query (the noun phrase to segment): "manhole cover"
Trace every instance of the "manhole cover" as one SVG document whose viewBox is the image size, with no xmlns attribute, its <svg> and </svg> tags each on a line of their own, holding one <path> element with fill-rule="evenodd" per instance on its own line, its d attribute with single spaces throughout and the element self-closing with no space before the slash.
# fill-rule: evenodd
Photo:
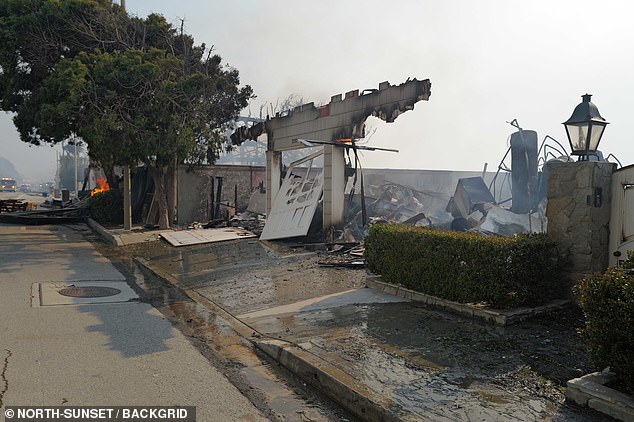
<svg viewBox="0 0 634 422">
<path fill-rule="evenodd" d="M 113 296 L 121 293 L 121 290 L 114 288 L 108 287 L 94 286 L 78 287 L 72 286 L 74 287 L 69 287 L 59 290 L 59 294 L 70 297 L 87 298 L 93 298 Z"/>
</svg>

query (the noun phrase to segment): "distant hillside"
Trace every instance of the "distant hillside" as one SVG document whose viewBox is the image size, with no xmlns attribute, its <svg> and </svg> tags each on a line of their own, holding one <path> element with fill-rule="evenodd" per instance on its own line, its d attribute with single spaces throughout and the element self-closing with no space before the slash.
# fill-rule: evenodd
<svg viewBox="0 0 634 422">
<path fill-rule="evenodd" d="M 17 179 L 21 179 L 20 175 L 11 162 L 3 157 L 0 157 L 0 177 L 5 177 Z"/>
</svg>

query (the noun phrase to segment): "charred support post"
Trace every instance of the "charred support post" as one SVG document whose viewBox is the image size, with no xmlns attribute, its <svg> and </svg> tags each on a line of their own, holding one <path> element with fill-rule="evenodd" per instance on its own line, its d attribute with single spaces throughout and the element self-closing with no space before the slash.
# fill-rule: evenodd
<svg viewBox="0 0 634 422">
<path fill-rule="evenodd" d="M 279 190 L 281 185 L 282 154 L 283 153 L 269 149 L 266 152 L 267 165 L 266 166 L 266 184 L 267 188 L 266 195 L 266 205 L 267 215 L 270 215 L 272 203 Z"/>
<path fill-rule="evenodd" d="M 214 220 L 216 216 L 215 215 L 215 180 L 213 176 L 210 176 L 210 200 L 211 204 L 209 212 L 210 212 L 209 220 Z"/>
<path fill-rule="evenodd" d="M 215 207 L 214 214 L 215 218 L 219 218 L 220 212 L 220 207 L 222 195 L 222 191 L 223 177 L 218 176 L 216 177 L 217 183 L 217 190 L 215 203 Z"/>
<path fill-rule="evenodd" d="M 342 199 L 345 193 L 345 179 L 344 175 L 345 165 L 344 148 L 337 147 L 333 145 L 324 145 L 324 185 L 323 208 L 324 228 L 333 228 L 344 223 L 344 202 Z M 328 236 L 333 234 L 329 232 Z"/>
<path fill-rule="evenodd" d="M 236 183 L 234 186 L 234 215 L 238 214 L 238 186 Z"/>
</svg>

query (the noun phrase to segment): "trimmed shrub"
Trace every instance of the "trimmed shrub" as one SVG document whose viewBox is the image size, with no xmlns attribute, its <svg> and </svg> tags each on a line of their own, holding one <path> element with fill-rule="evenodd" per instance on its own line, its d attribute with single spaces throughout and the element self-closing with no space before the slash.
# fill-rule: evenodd
<svg viewBox="0 0 634 422">
<path fill-rule="evenodd" d="M 595 274 L 585 278 L 573 288 L 585 315 L 585 325 L 582 332 L 588 343 L 589 355 L 591 362 L 601 369 L 609 366 L 629 393 L 634 393 L 634 276 L 627 270 L 634 265 L 633 254 L 629 254 L 625 267 L 611 267 L 603 274 Z"/>
<path fill-rule="evenodd" d="M 111 189 L 106 191 L 100 192 L 91 197 L 88 201 L 88 208 L 90 217 L 101 224 L 123 224 L 123 198 L 122 193 L 118 190 Z"/>
<path fill-rule="evenodd" d="M 442 298 L 463 303 L 483 303 L 498 308 L 506 308 L 528 305 L 542 304 L 565 295 L 566 285 L 563 273 L 564 261 L 557 251 L 556 243 L 543 234 L 527 234 L 514 237 L 488 237 L 475 233 L 454 232 L 396 224 L 379 224 L 372 226 L 365 240 L 365 259 L 369 269 L 373 272 L 381 275 L 385 281 L 402 285 L 410 289 Z"/>
</svg>

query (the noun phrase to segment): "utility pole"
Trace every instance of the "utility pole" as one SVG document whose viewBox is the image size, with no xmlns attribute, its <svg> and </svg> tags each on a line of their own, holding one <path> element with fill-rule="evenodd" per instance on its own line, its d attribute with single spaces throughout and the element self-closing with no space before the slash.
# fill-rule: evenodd
<svg viewBox="0 0 634 422">
<path fill-rule="evenodd" d="M 73 134 L 74 144 L 74 177 L 75 197 L 77 201 L 79 199 L 78 194 L 78 171 L 77 146 L 77 142 L 74 135 Z"/>
<path fill-rule="evenodd" d="M 124 198 L 124 230 L 131 230 L 132 223 L 131 196 L 131 173 L 129 164 L 123 167 L 123 176 L 124 190 L 123 194 Z M 126 11 L 126 5 L 125 0 L 120 0 L 120 4 L 122 9 L 125 14 Z"/>
</svg>

